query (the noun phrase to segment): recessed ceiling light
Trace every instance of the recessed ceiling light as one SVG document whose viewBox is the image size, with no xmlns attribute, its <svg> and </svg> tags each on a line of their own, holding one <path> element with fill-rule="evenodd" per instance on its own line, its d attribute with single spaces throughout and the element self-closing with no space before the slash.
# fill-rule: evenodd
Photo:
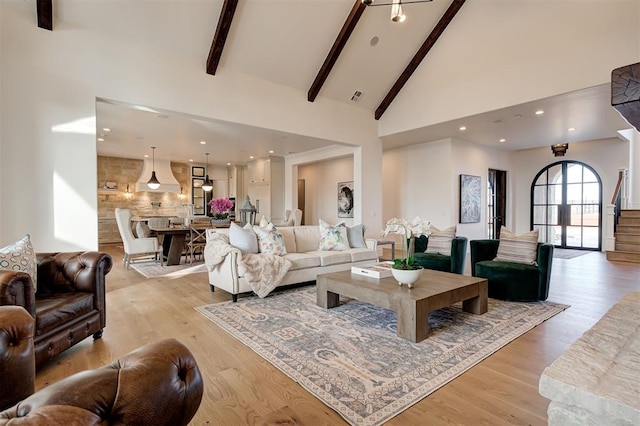
<svg viewBox="0 0 640 426">
<path fill-rule="evenodd" d="M 567 129 L 570 133 L 571 132 L 576 130 L 576 129 L 572 127 Z"/>
<path fill-rule="evenodd" d="M 269 153 L 272 154 L 274 153 L 274 150 L 269 150 Z"/>
<path fill-rule="evenodd" d="M 460 131 L 465 131 L 467 129 L 466 126 L 462 126 L 460 127 L 459 128 Z"/>
<path fill-rule="evenodd" d="M 542 110 L 538 110 L 534 113 L 537 115 L 541 115 L 544 114 L 544 111 Z"/>
<path fill-rule="evenodd" d="M 99 138 L 97 139 L 99 142 L 103 142 L 104 140 L 104 138 Z"/>
<path fill-rule="evenodd" d="M 253 159 L 254 159 L 254 156 L 251 156 L 248 158 Z"/>
<path fill-rule="evenodd" d="M 200 141 L 201 146 L 202 145 L 206 145 L 207 142 L 205 141 Z"/>
<path fill-rule="evenodd" d="M 190 162 L 194 162 L 194 160 L 192 159 L 187 160 Z"/>
<path fill-rule="evenodd" d="M 227 166 L 231 166 L 231 163 L 229 162 L 228 161 Z"/>
<path fill-rule="evenodd" d="M 506 141 L 507 140 L 503 138 L 498 141 L 501 143 L 505 143 Z"/>
<path fill-rule="evenodd" d="M 148 158 L 150 156 L 148 154 L 144 154 L 144 158 Z"/>
<path fill-rule="evenodd" d="M 102 130 L 106 132 L 110 132 L 112 130 L 109 128 L 103 128 Z"/>
</svg>

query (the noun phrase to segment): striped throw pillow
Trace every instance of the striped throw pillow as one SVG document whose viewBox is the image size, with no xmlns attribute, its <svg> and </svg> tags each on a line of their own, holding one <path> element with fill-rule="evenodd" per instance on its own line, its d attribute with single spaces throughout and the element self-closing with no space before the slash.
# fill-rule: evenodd
<svg viewBox="0 0 640 426">
<path fill-rule="evenodd" d="M 500 239 L 497 254 L 495 261 L 501 261 L 512 262 L 536 265 L 538 237 L 538 230 L 531 231 L 518 236 L 503 226 L 500 232 Z"/>
<path fill-rule="evenodd" d="M 456 225 L 452 226 L 443 230 L 441 230 L 431 224 L 430 229 L 431 233 L 428 238 L 426 253 L 437 253 L 449 256 L 451 252 L 452 241 L 455 236 L 456 230 Z"/>
</svg>

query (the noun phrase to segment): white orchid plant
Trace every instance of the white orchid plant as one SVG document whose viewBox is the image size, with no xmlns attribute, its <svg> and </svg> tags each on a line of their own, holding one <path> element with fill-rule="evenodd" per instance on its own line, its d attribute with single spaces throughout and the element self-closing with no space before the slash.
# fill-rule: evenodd
<svg viewBox="0 0 640 426">
<path fill-rule="evenodd" d="M 385 236 L 391 233 L 399 234 L 404 236 L 403 241 L 403 246 L 407 257 L 403 259 L 395 259 L 393 267 L 396 269 L 417 269 L 414 263 L 414 256 L 415 238 L 423 235 L 430 236 L 430 222 L 422 219 L 417 216 L 410 222 L 405 219 L 393 218 L 387 221 L 385 228 L 381 235 Z"/>
</svg>

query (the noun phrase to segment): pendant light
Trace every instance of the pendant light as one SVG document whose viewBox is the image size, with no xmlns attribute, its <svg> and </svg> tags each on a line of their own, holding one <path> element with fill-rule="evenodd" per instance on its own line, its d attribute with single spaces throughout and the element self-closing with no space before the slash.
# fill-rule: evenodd
<svg viewBox="0 0 640 426">
<path fill-rule="evenodd" d="M 206 166 L 205 170 L 206 176 L 205 180 L 202 186 L 202 189 L 207 192 L 211 191 L 213 189 L 213 185 L 209 178 L 208 173 L 208 159 L 209 153 L 206 153 L 207 158 L 206 162 Z"/>
<path fill-rule="evenodd" d="M 153 166 L 152 173 L 151 177 L 147 183 L 147 186 L 151 189 L 157 189 L 160 187 L 160 183 L 157 178 L 156 176 L 155 167 L 155 149 L 157 148 L 152 146 L 153 160 Z"/>
</svg>

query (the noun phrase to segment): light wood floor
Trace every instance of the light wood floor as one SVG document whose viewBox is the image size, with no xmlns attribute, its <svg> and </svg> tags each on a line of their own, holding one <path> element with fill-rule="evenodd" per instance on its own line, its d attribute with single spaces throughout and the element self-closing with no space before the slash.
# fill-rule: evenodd
<svg viewBox="0 0 640 426">
<path fill-rule="evenodd" d="M 170 337 L 177 338 L 190 348 L 197 360 L 204 379 L 205 388 L 203 401 L 191 424 L 242 425 L 291 424 L 306 425 L 337 425 L 346 424 L 341 417 L 275 368 L 194 310 L 196 306 L 230 300 L 231 296 L 222 291 L 210 292 L 205 273 L 174 279 L 146 279 L 133 270 L 123 271 L 121 247 L 104 247 L 114 257 L 114 268 L 107 277 L 107 324 L 103 338 L 95 342 L 89 338 L 57 357 L 37 372 L 37 389 L 75 372 L 100 366 L 148 342 Z M 538 395 L 538 380 L 543 370 L 603 315 L 626 292 L 640 290 L 640 265 L 607 262 L 603 253 L 594 252 L 572 259 L 554 259 L 552 283 L 549 300 L 572 305 L 569 309 L 540 325 L 387 423 L 391 425 L 498 425 L 505 424 L 546 425 L 547 400 Z"/>
</svg>

